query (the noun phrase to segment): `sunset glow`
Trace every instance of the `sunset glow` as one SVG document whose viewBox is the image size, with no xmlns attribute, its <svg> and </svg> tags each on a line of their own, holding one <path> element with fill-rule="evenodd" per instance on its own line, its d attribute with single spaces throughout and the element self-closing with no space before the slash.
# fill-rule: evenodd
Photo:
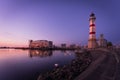
<svg viewBox="0 0 120 80">
<path fill-rule="evenodd" d="M 54 42 L 55 44 L 66 43 L 86 44 L 88 39 L 89 31 L 88 33 L 89 25 L 89 15 L 92 11 L 96 14 L 97 18 L 96 22 L 97 32 L 96 34 L 99 35 L 102 33 L 104 34 L 106 38 L 113 42 L 117 43 L 120 39 L 117 35 L 120 34 L 119 29 L 120 22 L 116 22 L 120 20 L 118 13 L 119 15 L 120 11 L 118 11 L 120 7 L 117 1 L 110 1 L 109 0 L 109 4 L 105 4 L 108 3 L 107 1 L 102 1 L 100 2 L 95 0 L 91 1 L 87 1 L 75 0 L 74 2 L 71 0 L 50 0 L 52 1 L 46 0 L 0 0 L 0 46 L 28 46 L 28 40 L 32 39 L 35 40 L 50 40 Z M 101 6 L 101 5 L 105 5 L 106 6 Z"/>
</svg>

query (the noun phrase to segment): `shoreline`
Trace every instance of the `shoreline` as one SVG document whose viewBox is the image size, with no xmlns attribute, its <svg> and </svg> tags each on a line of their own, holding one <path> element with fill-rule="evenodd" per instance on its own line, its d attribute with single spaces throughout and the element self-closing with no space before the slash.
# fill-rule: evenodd
<svg viewBox="0 0 120 80">
<path fill-rule="evenodd" d="M 97 59 L 93 60 L 92 62 L 86 70 L 74 79 L 75 80 L 85 80 L 85 78 L 91 74 L 100 64 L 102 61 L 103 63 L 103 61 L 106 57 L 106 55 L 102 55 L 98 57 L 96 58 L 96 57 L 92 56 L 95 58 Z M 96 52 L 96 54 L 97 54 L 97 53 Z"/>
<path fill-rule="evenodd" d="M 87 67 L 91 64 L 92 60 L 92 57 L 90 52 L 89 51 L 85 51 L 81 53 L 77 52 L 79 53 L 74 53 L 76 54 L 76 58 L 75 59 L 71 61 L 72 62 L 68 64 L 61 67 L 59 67 L 59 66 L 54 68 L 52 71 L 44 73 L 45 74 L 40 74 L 37 80 L 73 80 L 74 79 L 80 74 L 84 71 L 85 71 Z"/>
<path fill-rule="evenodd" d="M 78 48 L 32 48 L 20 47 L 4 47 L 0 48 L 1 49 L 16 49 L 29 50 L 77 50 Z M 79 49 L 79 50 L 80 50 L 81 49 Z"/>
</svg>

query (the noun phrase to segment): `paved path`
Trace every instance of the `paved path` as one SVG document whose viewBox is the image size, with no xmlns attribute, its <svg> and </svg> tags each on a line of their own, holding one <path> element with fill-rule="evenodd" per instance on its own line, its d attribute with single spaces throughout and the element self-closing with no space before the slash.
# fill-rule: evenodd
<svg viewBox="0 0 120 80">
<path fill-rule="evenodd" d="M 115 80 L 120 80 L 120 50 L 119 49 L 113 52 L 117 54 L 115 54 L 116 56 L 116 60 L 118 60 L 117 63 L 116 67 L 116 71 Z"/>
<path fill-rule="evenodd" d="M 93 62 L 91 64 L 82 74 L 78 76 L 75 80 L 120 80 L 120 64 L 119 59 L 120 61 L 120 55 L 119 51 L 109 50 L 98 50 L 96 51 L 92 51 L 93 58 Z"/>
</svg>

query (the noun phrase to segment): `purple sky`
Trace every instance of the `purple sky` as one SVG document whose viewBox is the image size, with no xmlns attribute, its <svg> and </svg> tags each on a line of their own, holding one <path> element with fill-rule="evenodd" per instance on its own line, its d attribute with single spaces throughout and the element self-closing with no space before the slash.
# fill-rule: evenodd
<svg viewBox="0 0 120 80">
<path fill-rule="evenodd" d="M 90 13 L 93 12 L 95 13 L 97 20 L 96 18 L 96 22 L 97 38 L 98 38 L 101 33 L 103 33 L 106 39 L 113 42 L 113 43 L 117 43 L 120 42 L 120 36 L 119 38 L 120 30 L 120 4 L 119 6 L 120 1 L 118 0 L 0 0 L 0 43 L 2 46 L 5 45 L 17 46 L 20 45 L 26 45 L 28 44 L 28 40 L 32 39 L 35 40 L 39 40 L 43 39 L 48 40 L 52 40 L 55 44 L 66 43 L 71 44 L 69 43 L 83 44 L 87 44 L 89 31 L 89 21 L 88 21 Z"/>
</svg>

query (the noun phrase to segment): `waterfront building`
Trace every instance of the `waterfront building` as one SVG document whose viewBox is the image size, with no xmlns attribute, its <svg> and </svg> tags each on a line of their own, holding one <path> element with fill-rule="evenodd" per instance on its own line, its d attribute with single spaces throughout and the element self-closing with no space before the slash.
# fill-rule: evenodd
<svg viewBox="0 0 120 80">
<path fill-rule="evenodd" d="M 93 49 L 93 48 L 97 48 L 98 46 L 96 38 L 96 29 L 95 22 L 96 18 L 94 13 L 92 13 L 90 14 L 89 23 L 89 37 L 88 44 L 88 48 Z"/>
<path fill-rule="evenodd" d="M 52 41 L 44 40 L 34 40 L 36 41 L 30 40 L 29 43 L 29 48 L 52 48 L 53 44 L 53 42 Z"/>
<path fill-rule="evenodd" d="M 68 46 L 71 48 L 76 48 L 76 44 L 72 44 Z"/>
<path fill-rule="evenodd" d="M 105 39 L 103 34 L 100 34 L 100 36 L 98 40 L 98 43 L 99 47 L 107 47 L 107 40 Z"/>
<path fill-rule="evenodd" d="M 61 48 L 66 48 L 66 44 L 64 43 L 65 44 L 61 44 Z"/>
<path fill-rule="evenodd" d="M 73 49 L 71 48 L 76 49 L 74 48 L 79 49 L 82 47 L 79 45 L 75 44 L 71 44 L 70 43 L 69 48 Z"/>
</svg>

